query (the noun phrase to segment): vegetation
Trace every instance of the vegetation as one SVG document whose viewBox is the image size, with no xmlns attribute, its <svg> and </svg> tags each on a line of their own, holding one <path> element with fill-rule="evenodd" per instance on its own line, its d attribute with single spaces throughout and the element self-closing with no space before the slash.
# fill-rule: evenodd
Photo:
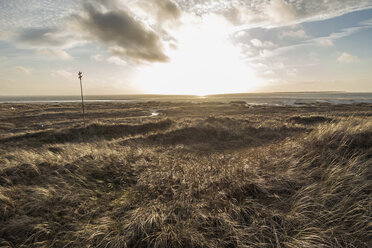
<svg viewBox="0 0 372 248">
<path fill-rule="evenodd" d="M 47 106 L 43 111 L 49 121 L 47 128 L 37 127 L 37 122 L 27 124 L 32 127 L 26 133 L 20 121 L 35 105 L 14 105 L 20 111 L 18 118 L 5 113 L 0 123 L 4 123 L 0 141 L 0 247 L 290 247 L 372 247 L 372 165 L 372 130 L 371 105 L 280 107 L 249 106 L 233 103 L 152 103 L 152 108 L 159 108 L 159 116 L 144 116 L 137 113 L 148 113 L 148 103 L 121 106 L 103 104 L 98 108 L 91 108 L 90 123 L 86 128 L 65 124 L 54 118 L 68 109 L 74 110 L 75 105 Z M 2 111 L 8 111 L 10 105 L 2 105 Z M 33 111 L 32 116 L 39 116 L 41 112 Z M 99 119 L 97 113 L 107 113 Z"/>
</svg>

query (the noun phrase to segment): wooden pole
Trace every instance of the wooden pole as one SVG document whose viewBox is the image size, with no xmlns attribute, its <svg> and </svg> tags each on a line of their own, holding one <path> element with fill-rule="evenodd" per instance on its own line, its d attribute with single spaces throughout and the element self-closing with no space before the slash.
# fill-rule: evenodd
<svg viewBox="0 0 372 248">
<path fill-rule="evenodd" d="M 86 127 L 85 118 L 85 112 L 84 99 L 83 94 L 82 79 L 82 72 L 79 72 L 78 75 L 79 75 L 80 83 L 81 93 L 82 105 L 83 117 L 83 121 L 84 127 Z"/>
</svg>

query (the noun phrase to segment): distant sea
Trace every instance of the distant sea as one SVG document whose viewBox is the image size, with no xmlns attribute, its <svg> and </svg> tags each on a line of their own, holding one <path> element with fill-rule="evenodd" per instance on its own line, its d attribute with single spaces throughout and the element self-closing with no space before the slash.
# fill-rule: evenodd
<svg viewBox="0 0 372 248">
<path fill-rule="evenodd" d="M 178 102 L 186 101 L 189 102 L 228 102 L 237 101 L 252 105 L 274 105 L 278 106 L 311 104 L 320 103 L 341 104 L 364 103 L 372 103 L 372 93 L 355 93 L 333 92 L 301 92 L 299 93 L 249 93 L 235 94 L 213 95 L 203 96 L 181 95 L 108 95 L 96 96 L 90 95 L 85 97 L 85 102 L 118 102 L 122 103 L 137 102 L 161 101 Z M 79 102 L 81 101 L 80 96 L 0 96 L 0 103 L 66 103 Z"/>
</svg>

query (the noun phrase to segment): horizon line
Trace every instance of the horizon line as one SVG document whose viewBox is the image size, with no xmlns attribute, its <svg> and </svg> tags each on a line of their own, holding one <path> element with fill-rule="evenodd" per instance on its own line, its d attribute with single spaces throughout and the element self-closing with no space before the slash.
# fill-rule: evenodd
<svg viewBox="0 0 372 248">
<path fill-rule="evenodd" d="M 283 91 L 261 92 L 249 92 L 233 93 L 211 94 L 202 95 L 202 97 L 215 96 L 231 95 L 254 94 L 302 94 L 319 93 L 323 94 L 330 93 L 344 93 L 363 94 L 367 94 L 372 93 L 372 91 L 365 92 L 359 91 L 334 91 L 326 90 L 324 91 Z M 130 93 L 128 94 L 84 94 L 84 96 L 190 96 L 201 97 L 200 95 L 194 94 L 164 94 L 142 93 Z M 45 95 L 47 94 L 39 95 L 26 95 L 20 94 L 18 95 L 0 95 L 0 97 L 80 97 L 80 95 L 76 94 L 71 95 L 65 94 L 55 94 Z"/>
</svg>

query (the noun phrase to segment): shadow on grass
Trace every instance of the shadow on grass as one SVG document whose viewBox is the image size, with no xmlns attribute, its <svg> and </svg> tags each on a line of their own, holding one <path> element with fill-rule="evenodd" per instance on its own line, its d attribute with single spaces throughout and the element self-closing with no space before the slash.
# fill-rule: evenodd
<svg viewBox="0 0 372 248">
<path fill-rule="evenodd" d="M 217 119 L 219 118 L 208 118 L 199 123 L 195 123 L 175 130 L 168 130 L 162 133 L 150 134 L 149 136 L 142 138 L 135 138 L 127 140 L 121 142 L 122 145 L 125 145 L 137 142 L 147 145 L 167 145 L 185 145 L 187 149 L 196 150 L 210 150 L 239 149 L 249 147 L 257 147 L 268 143 L 285 139 L 285 138 L 309 131 L 308 129 L 299 127 L 282 126 L 276 127 L 255 127 L 245 120 L 230 120 L 227 118 Z"/>
<path fill-rule="evenodd" d="M 80 142 L 94 139 L 95 138 L 111 139 L 138 134 L 144 134 L 150 132 L 167 129 L 172 125 L 172 121 L 168 119 L 157 122 L 151 122 L 138 125 L 110 125 L 92 124 L 84 128 L 78 127 L 56 131 L 46 131 L 16 136 L 3 139 L 0 140 L 2 143 L 7 144 L 22 142 L 22 145 L 35 146 L 35 147 L 47 144 L 70 142 Z"/>
<path fill-rule="evenodd" d="M 288 119 L 290 120 L 288 121 L 293 122 L 299 124 L 309 125 L 314 124 L 324 123 L 329 122 L 333 122 L 334 120 L 334 119 L 322 116 L 311 116 L 307 117 L 301 116 L 294 116 Z"/>
</svg>

